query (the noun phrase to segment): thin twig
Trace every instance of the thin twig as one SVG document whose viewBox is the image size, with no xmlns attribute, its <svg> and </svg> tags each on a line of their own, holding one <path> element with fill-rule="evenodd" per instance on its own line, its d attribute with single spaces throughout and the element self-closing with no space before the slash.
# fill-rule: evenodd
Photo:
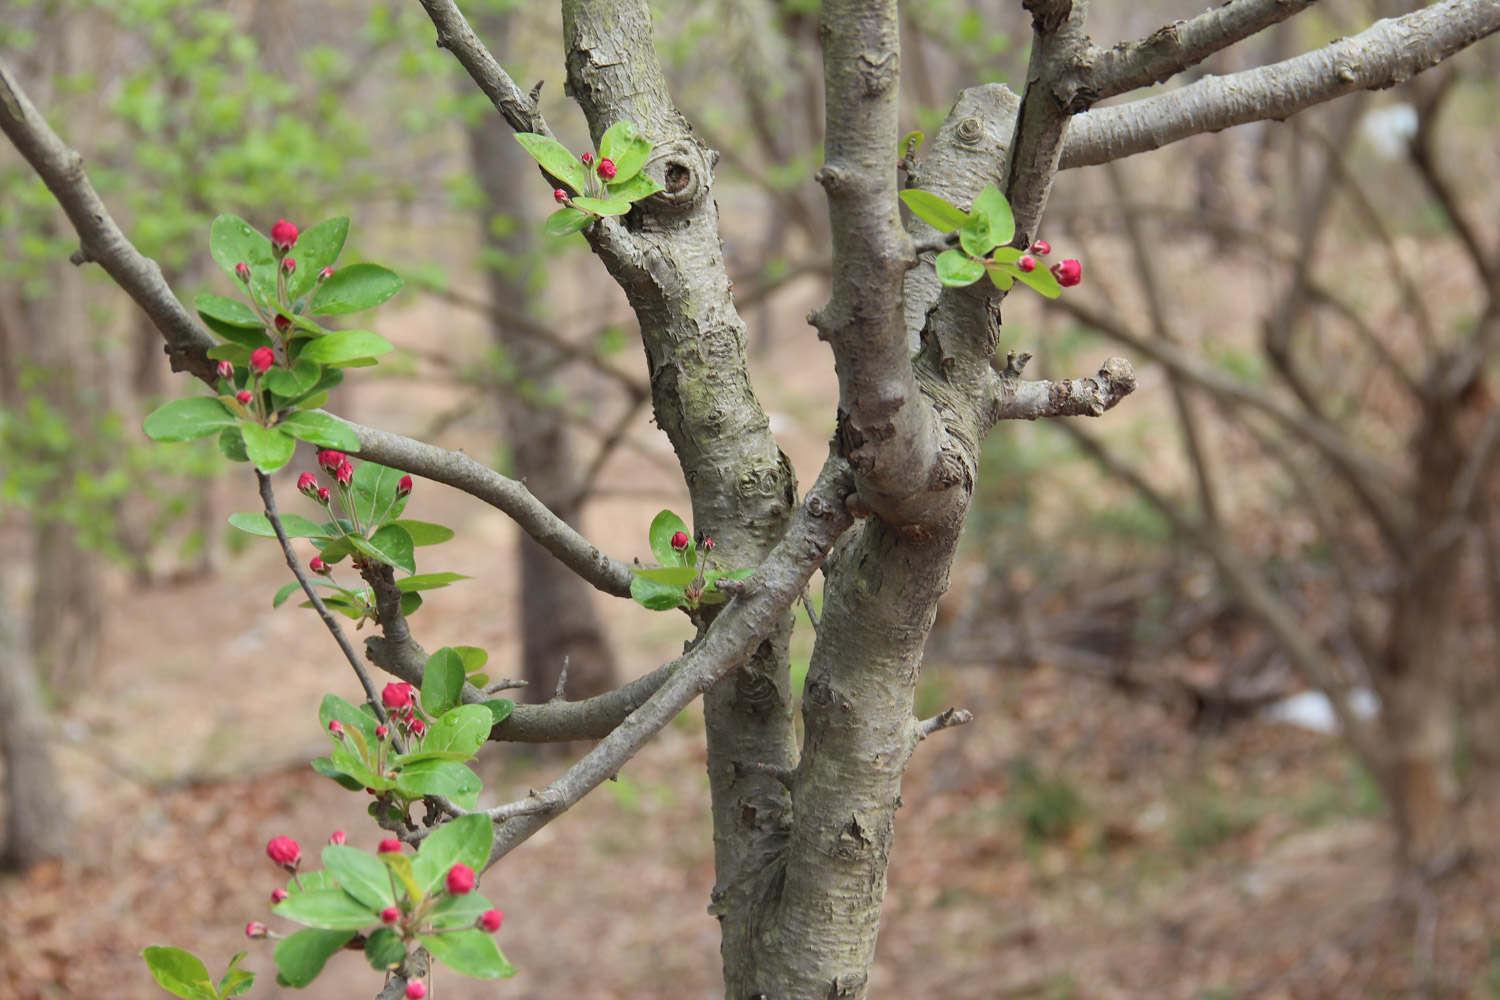
<svg viewBox="0 0 1500 1000">
<path fill-rule="evenodd" d="M 557 681 L 554 694 L 554 699 L 561 700 L 565 700 L 565 689 L 570 661 L 570 656 L 564 653 L 561 669 Z"/>
<path fill-rule="evenodd" d="M 973 721 L 974 715 L 968 710 L 951 707 L 937 715 L 924 720 L 918 723 L 918 737 L 922 740 L 940 730 L 967 724 Z"/>
</svg>

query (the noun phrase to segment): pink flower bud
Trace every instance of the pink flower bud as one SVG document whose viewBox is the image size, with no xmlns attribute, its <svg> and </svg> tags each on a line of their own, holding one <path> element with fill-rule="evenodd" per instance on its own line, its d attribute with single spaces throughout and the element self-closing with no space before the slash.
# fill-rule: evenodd
<svg viewBox="0 0 1500 1000">
<path fill-rule="evenodd" d="M 616 166 L 610 158 L 602 158 L 599 162 L 597 169 L 597 173 L 599 177 L 607 182 L 614 179 L 618 172 Z"/>
<path fill-rule="evenodd" d="M 259 375 L 267 372 L 275 364 L 275 354 L 272 348 L 264 345 L 253 350 L 250 356 L 250 366 L 253 372 Z"/>
<path fill-rule="evenodd" d="M 424 736 L 426 727 L 425 722 L 420 719 L 414 719 L 409 722 L 410 730 L 415 737 L 420 738 Z"/>
<path fill-rule="evenodd" d="M 385 838 L 380 841 L 377 849 L 379 853 L 400 853 L 402 849 L 401 842 L 395 838 Z"/>
<path fill-rule="evenodd" d="M 273 318 L 273 325 L 278 333 L 285 334 L 292 325 L 292 321 L 284 315 L 278 314 Z"/>
<path fill-rule="evenodd" d="M 329 836 L 329 843 L 335 845 L 345 845 L 347 841 L 347 837 L 344 831 L 340 830 L 336 830 Z"/>
<path fill-rule="evenodd" d="M 1045 256 L 1051 253 L 1052 249 L 1051 245 L 1047 241 L 1041 240 L 1036 240 L 1031 247 L 1031 252 L 1039 256 Z"/>
<path fill-rule="evenodd" d="M 488 932 L 493 933 L 499 929 L 503 920 L 503 912 L 497 909 L 490 909 L 481 914 L 477 921 L 477 925 Z"/>
<path fill-rule="evenodd" d="M 400 912 L 396 907 L 392 906 L 386 908 L 381 911 L 380 916 L 382 923 L 388 924 L 392 924 L 396 923 L 400 916 Z"/>
<path fill-rule="evenodd" d="M 248 390 L 241 390 L 236 395 L 236 399 L 241 405 L 248 406 L 251 402 L 253 397 L 251 392 Z"/>
<path fill-rule="evenodd" d="M 406 475 L 401 477 L 398 483 L 396 493 L 398 497 L 407 497 L 412 493 L 413 487 L 413 481 L 411 475 Z"/>
<path fill-rule="evenodd" d="M 349 460 L 345 459 L 335 473 L 335 478 L 339 485 L 347 487 L 352 483 L 352 479 L 354 472 L 354 468 L 352 464 Z"/>
<path fill-rule="evenodd" d="M 1020 257 L 1017 262 L 1017 267 L 1023 272 L 1029 273 L 1035 270 L 1037 266 L 1036 258 L 1028 254 Z"/>
<path fill-rule="evenodd" d="M 690 542 L 689 536 L 684 531 L 678 531 L 671 537 L 670 544 L 673 549 L 679 551 L 684 551 L 688 546 Z"/>
<path fill-rule="evenodd" d="M 703 548 L 707 551 L 712 551 L 716 544 L 711 536 L 705 536 L 703 540 Z"/>
<path fill-rule="evenodd" d="M 316 476 L 309 472 L 303 472 L 299 477 L 297 481 L 297 488 L 299 492 L 309 497 L 315 497 L 318 487 Z"/>
<path fill-rule="evenodd" d="M 250 921 L 245 928 L 245 934 L 247 938 L 254 939 L 263 939 L 268 936 L 269 930 L 265 924 L 257 921 Z"/>
<path fill-rule="evenodd" d="M 251 278 L 251 270 L 248 263 L 242 261 L 236 264 L 235 269 L 236 276 L 244 283 L 248 284 Z"/>
<path fill-rule="evenodd" d="M 1060 285 L 1064 287 L 1071 287 L 1080 284 L 1082 271 L 1080 262 L 1075 259 L 1066 259 L 1051 266 L 1051 270 L 1056 277 Z"/>
<path fill-rule="evenodd" d="M 323 560 L 319 557 L 314 556 L 310 561 L 308 565 L 310 571 L 317 575 L 330 576 L 332 571 L 330 566 Z M 334 723 L 330 723 L 330 729 L 338 721 L 334 719 Z"/>
<path fill-rule="evenodd" d="M 320 487 L 317 491 L 316 498 L 321 505 L 328 506 L 331 502 L 331 491 L 326 487 Z"/>
<path fill-rule="evenodd" d="M 300 847 L 294 839 L 286 836 L 278 836 L 271 839 L 266 846 L 267 856 L 274 862 L 281 866 L 290 870 L 296 868 L 300 861 Z"/>
<path fill-rule="evenodd" d="M 319 466 L 330 474 L 335 473 L 346 460 L 346 456 L 341 452 L 331 449 L 325 449 L 318 452 L 317 459 Z"/>
<path fill-rule="evenodd" d="M 328 280 L 334 274 L 334 269 L 330 266 L 326 266 L 319 271 L 317 280 L 320 282 Z"/>
<path fill-rule="evenodd" d="M 290 257 L 285 257 L 282 262 L 281 268 L 284 274 L 290 275 L 294 273 L 296 268 L 296 263 L 294 259 Z"/>
<path fill-rule="evenodd" d="M 405 682 L 390 682 L 383 688 L 381 697 L 383 706 L 389 710 L 395 710 L 407 708 L 412 704 L 413 694 L 413 686 Z"/>
<path fill-rule="evenodd" d="M 219 377 L 228 380 L 232 379 L 234 374 L 234 367 L 228 360 L 222 360 L 218 362 L 216 370 Z"/>
<path fill-rule="evenodd" d="M 270 897 L 272 905 L 278 904 L 288 898 L 288 892 L 282 888 L 278 888 L 273 890 Z"/>
<path fill-rule="evenodd" d="M 427 989 L 423 982 L 419 980 L 413 980 L 408 983 L 405 994 L 407 1000 L 423 1000 L 427 994 Z"/>
<path fill-rule="evenodd" d="M 341 720 L 334 719 L 329 722 L 328 727 L 331 734 L 338 738 L 342 738 L 345 730 Z"/>
<path fill-rule="evenodd" d="M 560 203 L 566 203 L 569 199 L 567 191 L 563 189 L 555 189 L 553 195 L 556 201 Z"/>
<path fill-rule="evenodd" d="M 456 863 L 449 871 L 445 880 L 445 889 L 452 895 L 463 895 L 473 890 L 476 881 L 473 869 L 463 863 Z"/>
<path fill-rule="evenodd" d="M 278 254 L 285 254 L 296 243 L 299 233 L 298 228 L 293 224 L 281 218 L 271 229 L 271 239 L 274 251 Z"/>
<path fill-rule="evenodd" d="M 384 725 L 377 725 L 374 731 L 377 738 L 382 740 L 386 738 L 389 732 L 388 727 Z"/>
<path fill-rule="evenodd" d="M 593 163 L 594 158 L 592 152 L 583 152 L 580 157 L 581 161 L 586 167 Z"/>
</svg>

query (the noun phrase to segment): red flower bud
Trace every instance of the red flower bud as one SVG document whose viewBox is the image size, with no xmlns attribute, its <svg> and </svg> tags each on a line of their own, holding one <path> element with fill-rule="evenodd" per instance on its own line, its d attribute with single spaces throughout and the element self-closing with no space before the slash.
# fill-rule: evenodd
<svg viewBox="0 0 1500 1000">
<path fill-rule="evenodd" d="M 427 989 L 423 982 L 419 980 L 413 980 L 408 983 L 405 994 L 407 1000 L 423 1000 L 427 994 Z"/>
<path fill-rule="evenodd" d="M 404 682 L 390 682 L 384 688 L 381 696 L 384 707 L 389 710 L 395 710 L 409 707 L 412 703 L 413 695 L 413 688 L 411 684 Z"/>
<path fill-rule="evenodd" d="M 320 467 L 330 474 L 335 473 L 346 460 L 346 456 L 341 452 L 331 449 L 319 450 L 317 460 Z"/>
<path fill-rule="evenodd" d="M 236 395 L 236 399 L 241 405 L 248 406 L 251 402 L 253 397 L 251 392 L 248 390 L 241 390 Z"/>
<path fill-rule="evenodd" d="M 610 158 L 604 158 L 599 161 L 597 169 L 597 173 L 599 177 L 607 182 L 614 179 L 618 172 L 616 166 Z"/>
<path fill-rule="evenodd" d="M 329 722 L 328 727 L 331 734 L 338 738 L 342 738 L 344 731 L 344 726 L 340 720 L 334 719 Z"/>
<path fill-rule="evenodd" d="M 684 551 L 688 546 L 690 542 L 689 536 L 684 531 L 678 531 L 671 537 L 670 544 L 673 549 L 679 551 Z"/>
<path fill-rule="evenodd" d="M 274 251 L 278 254 L 285 254 L 295 243 L 299 234 L 298 228 L 293 224 L 281 218 L 271 229 L 271 239 Z"/>
<path fill-rule="evenodd" d="M 277 888 L 271 892 L 271 904 L 275 905 L 287 899 L 289 894 L 284 888 Z"/>
<path fill-rule="evenodd" d="M 594 158 L 592 152 L 583 152 L 580 157 L 581 161 L 586 167 L 593 163 Z"/>
<path fill-rule="evenodd" d="M 216 370 L 219 377 L 228 380 L 232 379 L 234 374 L 234 367 L 228 360 L 222 360 L 218 362 Z"/>
<path fill-rule="evenodd" d="M 272 861 L 289 870 L 296 868 L 300 861 L 300 847 L 294 839 L 286 836 L 278 836 L 271 839 L 266 846 L 266 854 Z"/>
<path fill-rule="evenodd" d="M 264 345 L 253 350 L 250 356 L 250 366 L 253 372 L 259 375 L 267 372 L 275 364 L 275 354 L 272 348 Z"/>
<path fill-rule="evenodd" d="M 456 863 L 449 871 L 445 880 L 445 888 L 452 895 L 463 895 L 473 890 L 476 880 L 474 870 L 463 863 Z"/>
<path fill-rule="evenodd" d="M 555 189 L 553 195 L 556 201 L 560 203 L 565 203 L 569 200 L 569 196 L 566 190 L 562 189 Z"/>
<path fill-rule="evenodd" d="M 1051 245 L 1047 241 L 1041 240 L 1036 240 L 1031 247 L 1031 252 L 1039 256 L 1045 256 L 1051 253 L 1052 249 Z"/>
<path fill-rule="evenodd" d="M 1017 262 L 1017 267 L 1023 272 L 1029 273 L 1035 270 L 1037 263 L 1036 259 L 1032 256 L 1028 254 L 1020 257 Z"/>
<path fill-rule="evenodd" d="M 236 276 L 244 283 L 248 284 L 251 278 L 251 270 L 248 263 L 242 261 L 236 264 L 235 269 Z"/>
<path fill-rule="evenodd" d="M 344 831 L 340 830 L 336 830 L 329 836 L 329 843 L 335 845 L 344 845 L 347 841 L 347 837 Z"/>
<path fill-rule="evenodd" d="M 415 737 L 420 738 L 424 736 L 426 726 L 422 719 L 412 719 L 409 723 L 411 732 Z"/>
<path fill-rule="evenodd" d="M 388 728 L 384 725 L 377 725 L 374 731 L 377 739 L 385 739 L 389 732 Z"/>
<path fill-rule="evenodd" d="M 413 481 L 411 475 L 406 475 L 401 477 L 398 483 L 396 492 L 398 497 L 405 497 L 411 495 L 413 488 Z"/>
<path fill-rule="evenodd" d="M 716 544 L 711 536 L 705 536 L 702 544 L 705 551 L 712 551 Z"/>
<path fill-rule="evenodd" d="M 380 916 L 381 921 L 386 924 L 395 924 L 401 915 L 399 911 L 396 907 L 392 906 L 386 908 L 381 911 Z"/>
<path fill-rule="evenodd" d="M 254 939 L 263 939 L 268 936 L 269 930 L 265 924 L 257 921 L 250 921 L 245 928 L 245 934 L 247 938 Z"/>
<path fill-rule="evenodd" d="M 401 842 L 395 838 L 385 838 L 380 841 L 377 849 L 379 853 L 400 853 L 402 849 Z"/>
<path fill-rule="evenodd" d="M 309 563 L 309 569 L 315 574 L 325 576 L 331 576 L 331 567 L 323 560 L 319 557 L 314 556 Z M 333 725 L 337 720 L 330 724 L 330 730 Z"/>
<path fill-rule="evenodd" d="M 477 925 L 488 932 L 493 933 L 499 929 L 503 920 L 503 912 L 497 909 L 490 909 L 481 914 L 477 921 Z"/>
<path fill-rule="evenodd" d="M 331 502 L 331 491 L 326 487 L 320 487 L 317 491 L 316 498 L 321 505 L 328 506 Z"/>
<path fill-rule="evenodd" d="M 318 488 L 318 484 L 315 475 L 309 472 L 303 472 L 299 477 L 297 481 L 297 490 L 301 493 L 309 497 L 315 497 Z"/>
<path fill-rule="evenodd" d="M 281 268 L 284 274 L 290 275 L 294 273 L 296 268 L 296 263 L 294 259 L 290 257 L 283 258 Z"/>
<path fill-rule="evenodd" d="M 347 487 L 352 483 L 352 479 L 354 472 L 354 468 L 352 464 L 349 460 L 345 459 L 335 473 L 335 478 L 339 485 Z"/>
<path fill-rule="evenodd" d="M 333 275 L 334 271 L 331 266 L 326 266 L 319 271 L 318 278 L 318 282 L 326 281 Z"/>
<path fill-rule="evenodd" d="M 278 314 L 273 318 L 273 324 L 278 333 L 284 334 L 292 326 L 292 321 L 284 315 Z"/>
<path fill-rule="evenodd" d="M 1051 270 L 1056 277 L 1060 285 L 1064 287 L 1070 287 L 1078 285 L 1081 281 L 1081 263 L 1075 259 L 1066 259 L 1051 266 Z"/>
</svg>

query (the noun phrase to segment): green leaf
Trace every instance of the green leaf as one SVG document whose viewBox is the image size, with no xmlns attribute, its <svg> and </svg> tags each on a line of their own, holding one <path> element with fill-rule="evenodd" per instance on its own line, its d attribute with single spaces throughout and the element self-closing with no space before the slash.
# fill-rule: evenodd
<svg viewBox="0 0 1500 1000">
<path fill-rule="evenodd" d="M 399 292 L 404 283 L 396 273 L 385 267 L 371 263 L 360 263 L 337 269 L 331 277 L 319 285 L 308 307 L 308 313 L 315 315 L 345 314 L 364 310 L 381 304 Z"/>
<path fill-rule="evenodd" d="M 623 182 L 617 179 L 607 185 L 607 190 L 611 199 L 617 199 L 633 202 L 638 201 L 662 190 L 662 185 L 645 173 L 638 173 Z"/>
<path fill-rule="evenodd" d="M 148 415 L 143 422 L 144 432 L 154 440 L 164 442 L 186 441 L 200 438 L 238 424 L 238 419 L 215 397 L 196 396 L 168 402 Z"/>
<path fill-rule="evenodd" d="M 994 240 L 993 246 L 1007 243 L 1015 236 L 1014 221 L 1008 201 L 995 185 L 989 183 L 974 200 L 972 214 L 983 217 L 986 221 L 989 236 Z"/>
<path fill-rule="evenodd" d="M 182 949 L 173 947 L 152 946 L 144 949 L 142 954 L 152 975 L 162 988 L 186 1000 L 217 1000 L 217 995 L 205 964 L 193 954 Z"/>
<path fill-rule="evenodd" d="M 461 974 L 479 978 L 490 979 L 513 976 L 516 970 L 504 957 L 491 935 L 477 928 L 472 930 L 446 933 L 440 935 L 418 934 L 417 938 L 434 958 Z"/>
<path fill-rule="evenodd" d="M 564 145 L 549 137 L 532 133 L 517 133 L 515 137 L 544 170 L 576 192 L 581 192 L 587 189 L 587 175 L 581 162 Z"/>
<path fill-rule="evenodd" d="M 274 953 L 274 958 L 279 974 L 291 987 L 302 987 L 307 985 L 315 979 L 331 956 L 341 949 L 354 935 L 353 930 L 329 930 L 307 929 L 294 933 L 277 943 Z"/>
<path fill-rule="evenodd" d="M 397 497 L 402 472 L 373 462 L 363 462 L 356 466 L 351 488 L 356 511 L 360 522 L 367 526 L 399 515 L 404 500 Z"/>
<path fill-rule="evenodd" d="M 930 192 L 914 188 L 901 191 L 898 196 L 917 217 L 943 233 L 951 232 L 960 228 L 968 217 L 967 213 L 939 196 Z"/>
<path fill-rule="evenodd" d="M 356 930 L 379 921 L 378 915 L 368 906 L 341 888 L 308 891 L 292 895 L 282 902 L 272 907 L 272 914 L 314 927 L 332 930 Z"/>
<path fill-rule="evenodd" d="M 272 346 L 272 341 L 263 328 L 255 329 L 230 325 L 210 316 L 200 314 L 204 324 L 220 336 L 234 344 L 244 347 L 247 352 L 259 346 Z M 225 345 L 219 345 L 215 350 L 221 350 Z M 232 362 L 237 359 L 231 357 Z"/>
<path fill-rule="evenodd" d="M 321 854 L 324 867 L 334 875 L 343 891 L 363 905 L 377 912 L 395 903 L 389 870 L 370 854 L 349 846 L 329 844 L 323 847 Z"/>
<path fill-rule="evenodd" d="M 1039 264 L 1033 271 L 1027 272 L 1007 267 L 1006 271 L 1012 273 L 1014 278 L 1019 280 L 1041 294 L 1049 298 L 1057 298 L 1061 295 L 1062 289 L 1053 273 L 1046 267 Z"/>
<path fill-rule="evenodd" d="M 433 722 L 422 742 L 423 751 L 445 752 L 462 754 L 465 758 L 472 757 L 488 738 L 494 723 L 491 711 L 483 705 L 463 705 L 446 710 Z M 459 678 L 461 684 L 463 676 L 460 672 Z"/>
<path fill-rule="evenodd" d="M 938 255 L 935 263 L 937 276 L 942 284 L 952 287 L 963 287 L 971 284 L 983 277 L 985 272 L 983 263 L 973 259 L 960 250 L 948 250 Z"/>
<path fill-rule="evenodd" d="M 565 236 L 582 230 L 594 221 L 595 215 L 569 207 L 564 206 L 550 215 L 545 224 L 545 232 L 552 236 Z"/>
<path fill-rule="evenodd" d="M 220 452 L 231 461 L 242 462 L 249 462 L 248 455 L 245 449 L 243 437 L 238 426 L 224 428 L 217 440 Z"/>
<path fill-rule="evenodd" d="M 287 294 L 292 301 L 299 299 L 317 283 L 318 273 L 324 268 L 333 264 L 344 247 L 350 223 L 349 217 L 341 217 L 323 221 L 300 233 L 292 255 L 297 260 L 297 270 L 286 280 Z"/>
<path fill-rule="evenodd" d="M 487 863 L 493 840 L 493 827 L 489 819 L 480 813 L 456 818 L 438 827 L 423 840 L 413 861 L 413 876 L 424 893 L 430 893 L 441 884 L 447 873 L 456 864 L 464 864 L 479 873 Z M 468 770 L 460 765 L 455 765 L 461 770 Z"/>
<path fill-rule="evenodd" d="M 294 580 L 279 588 L 274 595 L 272 604 L 273 608 L 278 608 L 285 602 L 292 593 L 301 590 L 301 585 L 299 581 Z"/>
<path fill-rule="evenodd" d="M 994 262 L 1001 263 L 1013 263 L 1019 260 L 1025 251 L 1009 246 L 1000 246 L 994 250 L 989 259 Z"/>
<path fill-rule="evenodd" d="M 438 544 L 448 541 L 454 537 L 454 531 L 446 526 L 430 522 L 407 519 L 400 519 L 390 523 L 400 526 L 411 536 L 414 545 L 419 547 Z"/>
<path fill-rule="evenodd" d="M 632 567 L 632 572 L 641 578 L 681 589 L 694 581 L 697 576 L 697 568 L 689 566 L 678 566 L 659 568 L 638 568 Z"/>
<path fill-rule="evenodd" d="M 360 359 L 390 352 L 394 348 L 385 338 L 371 331 L 357 330 L 347 330 L 334 332 L 310 342 L 302 349 L 299 359 L 330 365 L 343 364 Z"/>
<path fill-rule="evenodd" d="M 461 895 L 445 895 L 428 913 L 426 923 L 435 928 L 442 929 L 473 928 L 482 914 L 493 907 L 492 903 L 477 890 Z"/>
<path fill-rule="evenodd" d="M 263 377 L 262 384 L 282 399 L 292 399 L 302 395 L 316 386 L 322 374 L 321 366 L 308 359 L 299 357 L 291 368 L 274 367 Z"/>
<path fill-rule="evenodd" d="M 416 761 L 401 769 L 396 780 L 396 789 L 404 795 L 414 798 L 426 795 L 441 795 L 449 798 L 462 807 L 468 809 L 474 808 L 482 785 L 477 775 L 462 763 L 445 760 Z"/>
<path fill-rule="evenodd" d="M 278 514 L 284 530 L 288 538 L 320 538 L 329 536 L 329 531 L 324 527 L 300 515 L 292 513 Z M 265 514 L 244 512 L 230 515 L 227 521 L 233 526 L 250 534 L 265 537 L 275 537 L 274 528 Z"/>
<path fill-rule="evenodd" d="M 364 950 L 366 959 L 374 969 L 384 971 L 396 968 L 404 962 L 407 956 L 406 946 L 394 929 L 386 926 L 372 932 L 366 940 Z"/>
<path fill-rule="evenodd" d="M 987 216 L 976 214 L 969 216 L 959 230 L 960 245 L 971 257 L 984 257 L 999 243 L 991 233 Z"/>
<path fill-rule="evenodd" d="M 514 700 L 506 699 L 491 699 L 480 703 L 490 709 L 492 717 L 492 726 L 501 723 L 512 714 L 515 706 Z"/>
<path fill-rule="evenodd" d="M 418 904 L 426 897 L 426 893 L 417 882 L 414 874 L 411 856 L 398 852 L 384 852 L 377 855 L 377 859 L 392 872 L 405 888 L 408 898 L 413 905 Z"/>
<path fill-rule="evenodd" d="M 636 576 L 631 581 L 631 598 L 650 610 L 661 611 L 675 609 L 684 603 L 683 589 L 658 583 Z"/>
<path fill-rule="evenodd" d="M 396 586 L 404 593 L 409 593 L 440 588 L 469 577 L 465 575 L 451 572 L 420 574 L 396 580 Z"/>
<path fill-rule="evenodd" d="M 389 789 L 394 784 L 391 780 L 375 773 L 370 764 L 364 756 L 358 756 L 348 747 L 354 743 L 351 739 L 348 745 L 336 746 L 329 758 L 335 768 L 361 784 L 361 787 L 367 787 L 382 791 Z M 333 602 L 324 602 L 330 607 L 334 606 Z"/>
<path fill-rule="evenodd" d="M 238 288 L 243 285 L 236 273 L 236 267 L 241 261 L 250 265 L 252 272 L 250 290 L 258 302 L 273 302 L 275 295 L 276 262 L 269 239 L 240 217 L 222 213 L 213 221 L 210 231 L 210 248 L 212 256 Z"/>
<path fill-rule="evenodd" d="M 252 462 L 264 473 L 270 473 L 284 466 L 291 459 L 297 443 L 294 438 L 277 430 L 244 420 L 240 426 L 247 454 Z"/>
<path fill-rule="evenodd" d="M 488 660 L 488 653 L 484 648 L 473 646 L 458 646 L 453 648 L 460 656 L 463 662 L 465 674 L 470 674 L 484 667 Z"/>
<path fill-rule="evenodd" d="M 918 129 L 908 133 L 899 141 L 897 149 L 897 157 L 903 157 L 914 154 L 925 140 L 925 134 Z"/>
<path fill-rule="evenodd" d="M 359 730 L 367 742 L 372 744 L 376 741 L 374 731 L 378 723 L 374 717 L 336 695 L 325 694 L 320 704 L 318 719 L 321 728 L 326 731 L 330 722 L 336 719 L 344 725 L 346 730 L 351 728 Z"/>
<path fill-rule="evenodd" d="M 613 199 L 605 200 L 582 196 L 573 198 L 573 204 L 579 209 L 601 216 L 613 216 L 626 214 L 630 210 L 631 204 L 628 200 L 611 198 Z"/>
<path fill-rule="evenodd" d="M 650 155 L 652 148 L 650 141 L 641 136 L 635 123 L 627 120 L 615 122 L 601 137 L 599 151 L 601 158 L 607 158 L 612 161 L 617 171 L 614 183 L 621 183 L 637 176 Z"/>
<path fill-rule="evenodd" d="M 992 282 L 999 290 L 1008 292 L 1013 287 L 1016 271 L 1007 267 L 995 267 L 987 269 L 988 274 Z"/>
<path fill-rule="evenodd" d="M 248 366 L 251 349 L 234 343 L 216 345 L 205 353 L 210 360 L 228 360 L 237 367 L 243 368 Z"/>
<path fill-rule="evenodd" d="M 331 565 L 336 563 L 350 555 L 355 551 L 351 536 L 342 536 L 332 540 L 328 544 L 321 546 L 319 556 L 327 563 Z"/>
<path fill-rule="evenodd" d="M 199 294 L 194 301 L 194 306 L 201 316 L 210 317 L 232 327 L 264 330 L 264 321 L 250 307 L 239 301 L 212 294 Z"/>
<path fill-rule="evenodd" d="M 427 659 L 423 674 L 421 690 L 421 703 L 426 712 L 435 717 L 443 714 L 459 702 L 465 675 L 462 659 L 457 652 L 450 648 L 445 647 L 436 651 Z M 422 745 L 427 749 L 427 740 Z"/>
<path fill-rule="evenodd" d="M 690 541 L 686 549 L 680 553 L 672 547 L 671 540 L 677 532 L 682 532 L 691 539 L 692 535 L 681 518 L 670 510 L 664 509 L 654 517 L 648 530 L 648 540 L 652 553 L 663 566 L 696 565 L 695 545 Z"/>
<path fill-rule="evenodd" d="M 350 540 L 356 549 L 380 562 L 411 572 L 415 571 L 413 547 L 410 535 L 402 528 L 394 524 L 387 524 L 380 527 L 368 540 L 352 535 Z"/>
<path fill-rule="evenodd" d="M 332 448 L 344 451 L 357 451 L 361 443 L 356 432 L 341 420 L 325 413 L 304 410 L 287 414 L 277 426 L 297 438 L 325 448 Z"/>
<path fill-rule="evenodd" d="M 246 956 L 247 952 L 241 951 L 230 960 L 223 977 L 219 980 L 218 989 L 221 997 L 232 997 L 247 992 L 254 983 L 256 973 L 237 967 L 239 963 Z"/>
<path fill-rule="evenodd" d="M 343 787 L 351 791 L 361 791 L 366 786 L 358 780 L 338 769 L 329 758 L 320 757 L 312 759 L 311 764 L 316 773 L 335 781 Z"/>
</svg>

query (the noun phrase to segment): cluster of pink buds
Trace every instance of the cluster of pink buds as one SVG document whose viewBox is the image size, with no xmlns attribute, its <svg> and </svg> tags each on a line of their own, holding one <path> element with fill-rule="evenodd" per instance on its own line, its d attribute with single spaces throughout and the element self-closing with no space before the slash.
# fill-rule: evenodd
<svg viewBox="0 0 1500 1000">
<path fill-rule="evenodd" d="M 341 452 L 331 449 L 324 449 L 318 453 L 317 460 L 321 468 L 334 476 L 336 481 L 340 486 L 347 487 L 351 484 L 354 471 L 353 465 L 346 455 Z"/>
</svg>

